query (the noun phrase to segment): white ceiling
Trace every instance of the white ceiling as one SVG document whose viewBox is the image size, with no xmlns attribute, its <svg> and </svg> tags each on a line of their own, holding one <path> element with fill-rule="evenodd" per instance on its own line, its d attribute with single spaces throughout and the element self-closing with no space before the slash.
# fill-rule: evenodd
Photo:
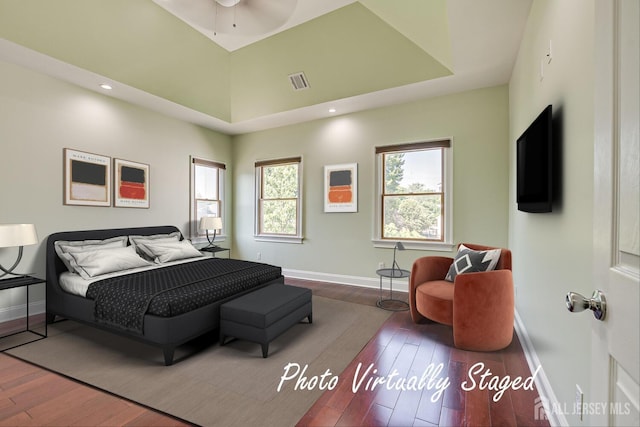
<svg viewBox="0 0 640 427">
<path fill-rule="evenodd" d="M 188 108 L 132 87 L 118 84 L 108 95 L 190 122 L 229 134 L 240 134 L 332 116 L 328 111 L 329 107 L 337 109 L 337 114 L 343 114 L 419 100 L 424 98 L 503 84 L 509 81 L 532 0 L 447 0 L 448 24 L 451 39 L 453 75 L 436 79 L 310 106 L 239 122 L 230 123 Z M 0 39 L 0 59 L 28 67 L 94 91 L 100 91 L 98 85 L 108 79 L 99 75 L 28 49 L 4 39 Z M 260 36 L 217 34 L 216 42 L 230 51 L 301 23 L 355 1 L 353 0 L 297 0 L 297 7 L 290 20 L 278 29 Z M 157 4 L 193 0 L 154 0 Z"/>
<path fill-rule="evenodd" d="M 236 6 L 239 10 L 235 11 L 233 7 L 227 8 L 215 5 L 214 0 L 152 0 L 157 4 L 188 24 L 228 51 L 236 50 L 281 32 L 357 1 L 358 0 L 243 0 Z M 264 9 L 275 8 L 284 19 L 281 25 L 263 30 L 264 26 L 268 25 L 265 18 Z M 234 14 L 237 27 L 233 28 L 228 25 L 233 20 Z M 214 26 L 217 31 L 214 35 Z M 273 22 L 279 22 L 277 18 Z"/>
</svg>

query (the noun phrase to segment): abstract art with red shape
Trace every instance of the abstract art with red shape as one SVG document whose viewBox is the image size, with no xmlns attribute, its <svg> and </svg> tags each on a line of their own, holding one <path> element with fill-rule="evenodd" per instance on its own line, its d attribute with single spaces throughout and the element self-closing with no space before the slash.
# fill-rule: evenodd
<svg viewBox="0 0 640 427">
<path fill-rule="evenodd" d="M 146 177 L 145 170 L 137 168 L 122 165 L 120 173 L 119 196 L 122 198 L 138 200 L 144 200 L 146 197 Z"/>
</svg>

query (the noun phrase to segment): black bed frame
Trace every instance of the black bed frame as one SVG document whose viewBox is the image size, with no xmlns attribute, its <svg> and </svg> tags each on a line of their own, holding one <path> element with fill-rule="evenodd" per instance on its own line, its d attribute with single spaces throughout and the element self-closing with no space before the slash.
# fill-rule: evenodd
<svg viewBox="0 0 640 427">
<path fill-rule="evenodd" d="M 47 291 L 46 300 L 46 323 L 53 323 L 58 316 L 138 340 L 163 349 L 165 366 L 172 365 L 175 348 L 180 345 L 211 331 L 219 329 L 219 313 L 221 304 L 236 297 L 272 283 L 284 283 L 284 277 L 266 283 L 242 293 L 183 314 L 171 317 L 163 317 L 147 314 L 144 318 L 144 335 L 140 335 L 97 323 L 94 319 L 94 301 L 86 298 L 68 293 L 61 288 L 58 281 L 60 274 L 67 270 L 55 251 L 54 242 L 60 240 L 67 241 L 97 239 L 105 239 L 118 236 L 139 235 L 168 234 L 179 230 L 173 226 L 154 226 L 146 227 L 60 232 L 52 234 L 47 238 L 46 255 L 46 287 Z"/>
</svg>

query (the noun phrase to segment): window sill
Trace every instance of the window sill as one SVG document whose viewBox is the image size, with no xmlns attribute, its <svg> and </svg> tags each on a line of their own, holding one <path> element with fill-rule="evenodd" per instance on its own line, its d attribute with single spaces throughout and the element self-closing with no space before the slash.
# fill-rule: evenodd
<svg viewBox="0 0 640 427">
<path fill-rule="evenodd" d="M 255 241 L 262 242 L 288 243 L 302 244 L 304 238 L 301 236 L 291 236 L 269 235 L 255 235 L 254 237 Z"/>
<path fill-rule="evenodd" d="M 412 250 L 437 251 L 438 252 L 449 252 L 453 251 L 456 245 L 448 242 L 421 242 L 409 240 L 404 240 L 400 239 L 396 240 L 380 239 L 372 239 L 374 247 L 381 248 L 393 249 L 397 241 L 402 242 L 405 249 Z"/>
</svg>

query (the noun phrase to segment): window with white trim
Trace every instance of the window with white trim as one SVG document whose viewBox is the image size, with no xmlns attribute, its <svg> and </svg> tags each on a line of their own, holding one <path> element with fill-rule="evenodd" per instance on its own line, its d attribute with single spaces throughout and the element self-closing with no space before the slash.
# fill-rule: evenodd
<svg viewBox="0 0 640 427">
<path fill-rule="evenodd" d="M 376 206 L 376 238 L 379 244 L 386 241 L 395 242 L 399 240 L 415 244 L 419 247 L 429 245 L 450 244 L 452 240 L 452 163 L 451 140 L 442 140 L 376 147 L 376 154 L 378 166 L 378 196 Z"/>
<path fill-rule="evenodd" d="M 192 157 L 191 160 L 191 180 L 190 233 L 191 239 L 197 239 L 205 236 L 205 231 L 199 229 L 200 219 L 204 216 L 208 216 L 221 217 L 223 228 L 220 234 L 224 236 L 225 224 L 223 212 L 224 200 L 224 180 L 227 166 L 223 163 Z"/>
<path fill-rule="evenodd" d="M 301 191 L 302 186 L 301 161 L 301 157 L 288 158 L 255 162 L 256 192 L 257 197 L 256 208 L 256 237 L 260 239 L 281 241 L 300 242 L 302 238 L 302 214 Z"/>
</svg>

